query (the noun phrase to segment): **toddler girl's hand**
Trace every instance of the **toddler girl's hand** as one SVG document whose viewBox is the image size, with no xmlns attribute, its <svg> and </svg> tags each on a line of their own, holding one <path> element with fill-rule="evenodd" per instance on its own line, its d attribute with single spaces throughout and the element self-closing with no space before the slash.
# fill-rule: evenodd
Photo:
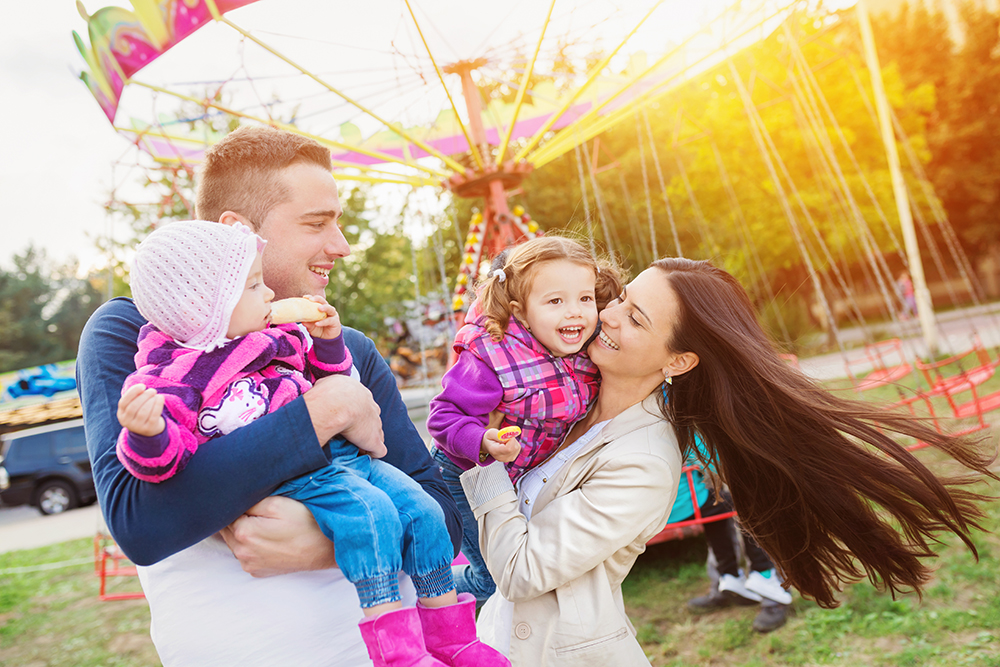
<svg viewBox="0 0 1000 667">
<path fill-rule="evenodd" d="M 322 297 L 307 294 L 303 297 L 314 302 L 323 312 L 327 314 L 327 318 L 311 323 L 303 323 L 307 330 L 313 338 L 332 339 L 337 338 L 342 333 L 342 326 L 336 309 L 325 301 Z"/>
<path fill-rule="evenodd" d="M 521 446 L 517 438 L 513 437 L 501 440 L 498 429 L 492 428 L 485 432 L 482 440 L 480 456 L 480 461 L 485 461 L 487 456 L 491 456 L 496 460 L 505 463 L 514 461 L 520 452 Z"/>
<path fill-rule="evenodd" d="M 151 388 L 147 388 L 141 384 L 136 384 L 124 391 L 118 404 L 117 417 L 120 425 L 135 434 L 149 437 L 160 434 L 165 428 L 165 422 L 162 416 L 164 404 L 164 397 Z"/>
</svg>

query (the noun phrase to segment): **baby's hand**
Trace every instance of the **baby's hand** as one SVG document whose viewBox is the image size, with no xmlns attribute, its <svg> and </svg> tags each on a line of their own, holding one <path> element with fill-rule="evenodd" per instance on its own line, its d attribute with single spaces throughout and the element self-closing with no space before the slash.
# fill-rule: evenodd
<svg viewBox="0 0 1000 667">
<path fill-rule="evenodd" d="M 482 440 L 480 456 L 480 461 L 485 461 L 487 456 L 491 456 L 496 460 L 505 463 L 514 461 L 520 452 L 521 446 L 517 438 L 509 436 L 502 437 L 501 432 L 494 428 L 490 428 L 485 432 Z M 504 432 L 509 429 L 503 429 Z"/>
<path fill-rule="evenodd" d="M 147 437 L 158 435 L 165 429 L 165 421 L 162 415 L 164 404 L 164 397 L 151 388 L 147 388 L 141 384 L 137 384 L 128 388 L 122 395 L 118 404 L 117 417 L 120 425 L 133 433 Z"/>
<path fill-rule="evenodd" d="M 313 338 L 332 339 L 336 338 L 342 333 L 342 326 L 336 309 L 325 301 L 322 297 L 307 294 L 303 297 L 314 302 L 323 312 L 327 314 L 327 318 L 311 323 L 303 323 L 307 330 Z"/>
</svg>

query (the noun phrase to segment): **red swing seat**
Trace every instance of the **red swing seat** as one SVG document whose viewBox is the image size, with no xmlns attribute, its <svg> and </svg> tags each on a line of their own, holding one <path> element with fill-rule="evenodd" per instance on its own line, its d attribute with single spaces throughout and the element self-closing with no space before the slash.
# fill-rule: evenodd
<svg viewBox="0 0 1000 667">
<path fill-rule="evenodd" d="M 689 489 L 693 512 L 693 517 L 685 520 L 669 523 L 656 535 L 648 541 L 647 546 L 673 540 L 683 539 L 703 533 L 703 525 L 707 523 L 722 520 L 736 516 L 736 512 L 732 511 L 709 517 L 703 517 L 697 498 L 696 488 L 693 478 L 692 471 L 702 469 L 699 464 L 693 464 L 682 467 L 682 483 L 687 482 Z"/>
<path fill-rule="evenodd" d="M 100 581 L 98 598 L 102 601 L 141 599 L 145 597 L 143 591 L 135 592 L 107 593 L 108 577 L 137 577 L 137 570 L 117 545 L 111 536 L 98 531 L 94 538 L 95 572 Z"/>
<path fill-rule="evenodd" d="M 913 369 L 912 365 L 907 361 L 899 337 L 883 341 L 865 345 L 865 357 L 846 361 L 847 370 L 857 391 L 863 391 L 899 381 L 908 375 Z M 851 367 L 861 365 L 874 369 L 862 378 L 857 377 L 852 371 Z M 889 366 L 886 362 L 887 356 L 890 360 L 899 362 Z"/>
</svg>

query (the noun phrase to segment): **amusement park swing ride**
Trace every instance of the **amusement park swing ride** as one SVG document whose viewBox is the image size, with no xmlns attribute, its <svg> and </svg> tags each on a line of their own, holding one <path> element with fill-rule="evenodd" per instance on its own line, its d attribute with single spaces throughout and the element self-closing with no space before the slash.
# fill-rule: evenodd
<svg viewBox="0 0 1000 667">
<path fill-rule="evenodd" d="M 942 344 L 924 273 L 918 230 L 941 277 L 946 264 L 921 209 L 927 207 L 965 291 L 978 305 L 982 291 L 898 119 L 888 104 L 865 0 L 842 9 L 856 19 L 858 56 L 869 76 L 850 71 L 884 146 L 891 182 L 891 201 L 874 193 L 806 56 L 794 18 L 811 7 L 809 1 L 709 1 L 692 10 L 673 0 L 630 3 L 628 10 L 613 6 L 602 15 L 587 14 L 595 4 L 554 0 L 539 7 L 519 4 L 511 10 L 538 22 L 532 38 L 508 36 L 503 46 L 457 52 L 434 23 L 446 15 L 472 11 L 457 2 L 431 14 L 415 0 L 372 3 L 363 22 L 342 21 L 341 32 L 355 33 L 351 62 L 388 57 L 395 63 L 394 81 L 374 94 L 367 73 L 330 72 L 329 56 L 315 58 L 274 21 L 253 29 L 242 27 L 267 0 L 132 0 L 132 10 L 110 6 L 90 13 L 78 2 L 90 42 L 73 33 L 88 69 L 80 75 L 117 131 L 161 164 L 195 165 L 218 135 L 185 133 L 157 112 L 157 100 L 168 99 L 199 109 L 204 119 L 224 114 L 244 122 L 265 124 L 310 136 L 331 150 L 337 180 L 447 189 L 453 197 L 483 200 L 469 221 L 452 296 L 456 320 L 460 322 L 483 263 L 502 249 L 540 233 L 537 222 L 507 199 L 532 172 L 564 156 L 575 157 L 586 229 L 592 241 L 603 230 L 603 245 L 612 246 L 605 191 L 596 178 L 602 133 L 634 122 L 645 203 L 631 208 L 646 213 L 648 242 L 639 254 L 684 253 L 675 219 L 678 189 L 669 190 L 663 174 L 671 151 L 689 212 L 702 238 L 712 239 L 713 225 L 704 217 L 679 152 L 656 143 L 647 113 L 706 71 L 730 80 L 766 175 L 857 391 L 896 381 L 905 373 L 922 372 L 921 397 L 974 390 L 995 368 L 981 341 L 968 351 L 951 339 Z M 877 286 L 887 318 L 902 332 L 892 274 L 864 210 L 873 210 L 913 280 L 922 346 L 910 335 L 879 342 L 871 335 L 852 290 L 801 193 L 805 177 L 791 173 L 754 98 L 755 87 L 776 86 L 753 72 L 747 81 L 733 60 L 741 51 L 777 33 L 785 46 L 787 81 L 777 102 L 790 102 L 803 139 L 846 228 L 870 283 Z M 225 31 L 240 57 L 222 77 L 201 82 L 206 94 L 191 94 L 192 84 L 150 83 L 156 60 L 169 50 L 186 51 L 207 31 L 217 41 Z M 699 128 L 691 140 L 709 144 L 748 267 L 773 298 L 733 179 L 704 120 L 679 114 L 677 123 Z M 587 62 L 584 75 L 565 79 L 562 86 L 532 83 L 545 67 L 552 75 L 559 50 L 596 29 L 615 25 L 613 46 Z M 851 318 L 865 332 L 864 369 L 851 368 L 859 355 L 848 351 L 840 338 L 828 293 L 843 295 Z M 625 55 L 663 30 L 663 15 L 690 17 L 686 30 L 659 39 L 651 64 Z M 935 376 L 934 354 L 947 349 L 974 363 L 950 378 Z M 413 121 L 413 90 L 435 90 L 428 122 Z M 492 35 L 501 27 L 476 14 L 465 32 Z M 513 95 L 513 100 L 483 99 L 482 85 L 490 80 Z M 142 90 L 154 112 L 132 102 L 126 115 L 119 107 Z M 654 192 L 659 193 L 666 220 L 654 220 Z M 516 61 L 513 78 L 498 69 L 499 61 Z M 270 64 L 251 77 L 257 57 L 267 57 Z M 438 61 L 443 46 L 455 52 L 448 64 Z M 983 397 L 973 396 L 974 407 L 982 424 Z M 632 221 L 634 238 L 640 239 L 638 219 Z M 905 159 L 911 178 L 904 178 L 901 161 Z M 264 85 L 276 80 L 269 100 Z M 999 394 L 985 403 L 1000 408 Z M 211 68 L 208 62 L 195 65 L 196 72 Z M 400 77 L 399 67 L 416 76 Z"/>
</svg>

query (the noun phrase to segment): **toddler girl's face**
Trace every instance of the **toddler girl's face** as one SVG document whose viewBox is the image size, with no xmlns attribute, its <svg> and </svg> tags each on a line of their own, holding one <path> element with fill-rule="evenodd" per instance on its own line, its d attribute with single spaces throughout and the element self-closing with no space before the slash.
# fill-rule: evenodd
<svg viewBox="0 0 1000 667">
<path fill-rule="evenodd" d="M 262 256 L 258 253 L 249 273 L 242 295 L 231 316 L 227 337 L 231 339 L 256 331 L 262 330 L 270 324 L 271 302 L 275 293 L 264 284 L 262 274 Z"/>
<path fill-rule="evenodd" d="M 515 316 L 526 325 L 534 337 L 555 356 L 562 357 L 579 352 L 596 328 L 598 316 L 595 294 L 596 275 L 591 268 L 562 259 L 544 262 L 536 271 L 526 303 L 512 302 L 511 309 Z"/>
</svg>

